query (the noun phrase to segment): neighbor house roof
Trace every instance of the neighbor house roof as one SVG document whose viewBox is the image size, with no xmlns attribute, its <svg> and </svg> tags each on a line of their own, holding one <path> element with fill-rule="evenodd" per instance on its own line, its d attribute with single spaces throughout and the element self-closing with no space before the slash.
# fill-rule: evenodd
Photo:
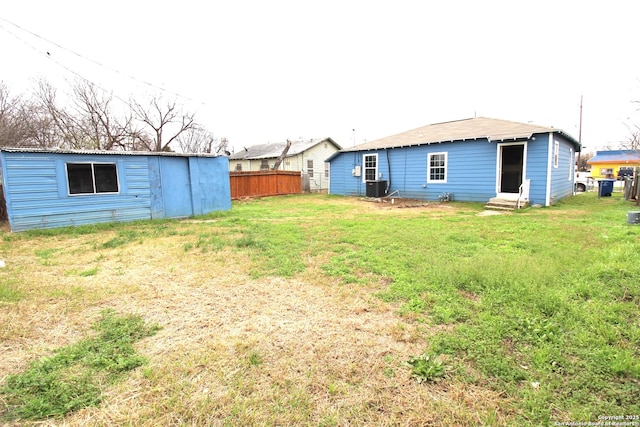
<svg viewBox="0 0 640 427">
<path fill-rule="evenodd" d="M 276 143 L 262 144 L 246 147 L 228 157 L 231 160 L 238 160 L 261 159 L 276 158 L 280 156 L 286 145 L 286 142 L 278 142 Z M 293 141 L 287 153 L 286 157 L 291 157 L 297 155 L 310 149 L 317 145 L 326 141 L 330 142 L 336 146 L 339 151 L 342 148 L 334 141 L 328 137 L 326 138 Z"/>
<path fill-rule="evenodd" d="M 552 132 L 561 134 L 571 141 L 579 151 L 579 143 L 573 138 L 559 129 L 531 124 L 481 117 L 432 124 L 369 142 L 343 150 L 343 152 L 352 151 L 360 151 L 392 148 L 458 141 L 485 139 L 492 141 L 501 141 L 527 139 L 535 134 Z"/>
<path fill-rule="evenodd" d="M 597 151 L 595 156 L 587 161 L 588 164 L 601 163 L 623 163 L 640 164 L 640 150 L 609 150 L 607 151 Z"/>
</svg>

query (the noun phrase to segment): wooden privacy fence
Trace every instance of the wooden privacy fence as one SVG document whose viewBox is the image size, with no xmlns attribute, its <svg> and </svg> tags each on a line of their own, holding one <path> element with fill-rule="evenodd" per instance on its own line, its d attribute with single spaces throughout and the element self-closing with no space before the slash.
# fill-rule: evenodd
<svg viewBox="0 0 640 427">
<path fill-rule="evenodd" d="M 230 172 L 230 180 L 231 198 L 236 199 L 246 197 L 257 197 L 290 194 L 298 194 L 302 193 L 302 185 L 301 172 L 293 171 L 265 170 L 267 171 Z"/>
</svg>

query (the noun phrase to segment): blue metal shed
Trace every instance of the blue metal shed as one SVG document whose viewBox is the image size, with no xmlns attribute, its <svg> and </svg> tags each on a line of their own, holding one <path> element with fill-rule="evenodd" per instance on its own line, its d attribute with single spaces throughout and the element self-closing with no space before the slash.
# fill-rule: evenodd
<svg viewBox="0 0 640 427">
<path fill-rule="evenodd" d="M 445 193 L 457 201 L 487 202 L 491 199 L 521 201 L 548 206 L 563 198 L 573 194 L 575 153 L 580 150 L 580 143 L 559 129 L 496 119 L 480 117 L 430 125 L 344 149 L 327 159 L 330 164 L 329 194 L 365 197 L 368 184 L 374 181 L 387 184 L 383 196 L 396 195 L 400 197 L 428 200 L 439 200 Z"/>
<path fill-rule="evenodd" d="M 217 210 L 231 209 L 231 200 L 227 157 L 220 156 L 166 153 L 100 151 L 46 150 L 15 148 L 1 148 L 0 153 L 0 168 L 8 220 L 12 231 L 20 231 L 37 228 L 50 228 L 103 222 L 186 217 L 205 214 Z"/>
</svg>

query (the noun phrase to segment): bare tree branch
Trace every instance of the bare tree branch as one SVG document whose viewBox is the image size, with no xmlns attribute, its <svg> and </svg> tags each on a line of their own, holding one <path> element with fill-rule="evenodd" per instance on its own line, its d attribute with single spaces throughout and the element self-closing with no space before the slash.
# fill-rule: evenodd
<svg viewBox="0 0 640 427">
<path fill-rule="evenodd" d="M 176 140 L 183 133 L 197 127 L 193 114 L 183 113 L 177 104 L 176 100 L 162 105 L 162 100 L 160 96 L 155 96 L 150 99 L 150 104 L 148 108 L 133 100 L 131 106 L 135 118 L 147 126 L 151 131 L 147 136 L 142 138 L 141 140 L 149 151 L 170 151 L 170 144 Z"/>
</svg>

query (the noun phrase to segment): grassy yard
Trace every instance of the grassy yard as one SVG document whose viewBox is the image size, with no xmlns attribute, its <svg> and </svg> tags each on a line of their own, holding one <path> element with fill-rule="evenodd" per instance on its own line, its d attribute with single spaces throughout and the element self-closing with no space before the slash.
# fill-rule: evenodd
<svg viewBox="0 0 640 427">
<path fill-rule="evenodd" d="M 595 422 L 614 416 L 640 424 L 640 226 L 627 224 L 627 211 L 638 209 L 615 194 L 601 199 L 588 192 L 549 208 L 530 208 L 516 213 L 482 216 L 482 204 L 375 203 L 355 198 L 307 195 L 234 202 L 232 210 L 186 220 L 112 224 L 19 233 L 2 232 L 0 282 L 0 422 L 9 425 L 196 425 L 219 426 L 282 425 L 341 426 L 345 425 L 532 426 Z M 63 365 L 57 384 L 66 386 L 50 400 L 71 396 L 67 411 L 28 412 L 29 404 L 47 408 L 41 395 L 26 397 L 15 393 L 15 384 L 33 385 L 40 372 L 48 372 Z M 73 392 L 76 377 L 93 398 L 82 402 Z M 124 332 L 99 333 L 105 324 L 126 327 Z M 136 336 L 122 348 L 110 344 L 124 336 Z M 117 375 L 98 369 L 116 366 Z"/>
</svg>

